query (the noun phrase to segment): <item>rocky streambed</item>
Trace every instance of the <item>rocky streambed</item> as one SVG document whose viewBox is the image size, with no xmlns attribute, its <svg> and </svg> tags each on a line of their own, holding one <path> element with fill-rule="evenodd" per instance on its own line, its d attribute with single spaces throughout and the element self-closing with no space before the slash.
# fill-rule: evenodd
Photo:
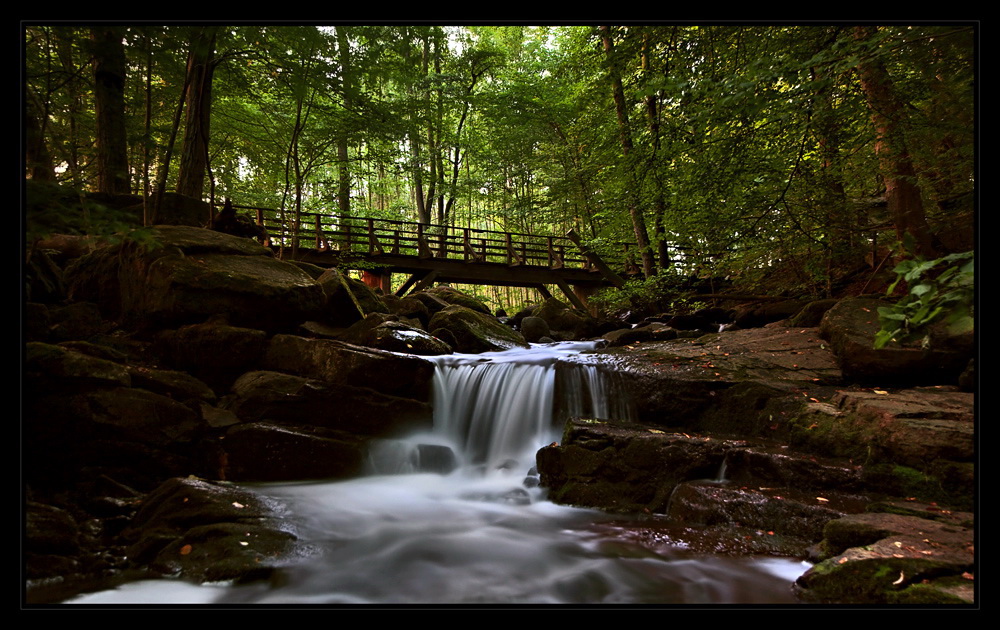
<svg viewBox="0 0 1000 630">
<path fill-rule="evenodd" d="M 400 300 L 378 295 L 336 271 L 280 261 L 251 241 L 195 228 L 163 227 L 155 230 L 160 247 L 109 246 L 40 267 L 28 284 L 39 301 L 26 304 L 24 363 L 22 469 L 26 482 L 24 560 L 27 603 L 56 603 L 76 592 L 146 577 L 267 582 L 307 551 L 279 502 L 265 500 L 232 483 L 354 478 L 364 471 L 373 444 L 382 438 L 431 429 L 433 365 L 418 356 L 527 346 L 524 337 L 454 290 L 444 286 Z M 820 563 L 798 580 L 799 602 L 967 604 L 974 601 L 975 394 L 955 386 L 971 352 L 968 348 L 937 353 L 907 347 L 870 352 L 877 300 L 843 299 L 812 322 L 681 337 L 669 326 L 641 327 L 604 335 L 614 346 L 588 355 L 631 398 L 636 414 L 626 421 L 598 416 L 585 409 L 557 409 L 557 415 L 572 415 L 561 438 L 539 451 L 537 475 L 551 500 L 628 517 L 605 530 L 649 548 L 675 540 L 713 552 L 809 557 Z M 561 340 L 601 334 L 599 324 L 551 299 L 521 320 Z M 423 458 L 434 474 L 448 473 L 456 464 L 445 448 L 426 443 Z"/>
<path fill-rule="evenodd" d="M 639 422 L 627 423 L 581 418 L 568 423 L 561 443 L 541 449 L 537 457 L 542 480 L 554 501 L 650 516 L 651 528 L 708 527 L 727 531 L 731 549 L 807 556 L 819 563 L 799 579 L 797 586 L 803 601 L 885 603 L 968 603 L 974 600 L 974 480 L 975 442 L 974 395 L 952 386 L 893 387 L 876 385 L 843 385 L 840 366 L 823 330 L 774 324 L 767 327 L 664 342 L 643 342 L 604 351 L 593 360 L 616 367 L 637 408 Z M 728 546 L 708 536 L 717 549 Z"/>
</svg>

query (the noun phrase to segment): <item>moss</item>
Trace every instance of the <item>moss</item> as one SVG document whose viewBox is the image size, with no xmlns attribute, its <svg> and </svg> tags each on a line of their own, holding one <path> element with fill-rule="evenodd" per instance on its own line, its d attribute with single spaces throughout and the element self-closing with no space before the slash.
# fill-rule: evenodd
<svg viewBox="0 0 1000 630">
<path fill-rule="evenodd" d="M 940 479 L 910 467 L 894 464 L 877 464 L 865 467 L 864 474 L 866 485 L 897 496 L 911 497 L 930 502 L 939 502 L 951 504 L 951 498 L 941 485 Z"/>
<path fill-rule="evenodd" d="M 963 605 L 971 603 L 942 589 L 936 584 L 931 584 L 914 584 L 898 592 L 891 592 L 887 594 L 887 603 L 894 604 L 919 605 Z"/>
</svg>

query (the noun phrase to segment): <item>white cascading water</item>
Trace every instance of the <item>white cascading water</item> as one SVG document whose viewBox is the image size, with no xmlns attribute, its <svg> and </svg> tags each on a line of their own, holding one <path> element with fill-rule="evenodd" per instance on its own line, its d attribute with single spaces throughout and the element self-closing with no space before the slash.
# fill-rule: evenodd
<svg viewBox="0 0 1000 630">
<path fill-rule="evenodd" d="M 544 491 L 525 482 L 539 447 L 558 440 L 564 419 L 570 415 L 628 419 L 628 404 L 612 388 L 607 374 L 573 358 L 593 343 L 562 343 L 481 355 L 450 355 L 436 358 L 434 433 L 385 442 L 372 451 L 370 476 L 344 482 L 256 485 L 255 490 L 284 504 L 303 549 L 302 557 L 289 562 L 274 584 L 230 585 L 192 585 L 162 580 L 129 584 L 116 590 L 82 596 L 71 603 L 380 604 L 577 604 L 616 603 L 677 604 L 792 603 L 789 585 L 803 569 L 799 561 L 779 559 L 741 559 L 685 554 L 682 544 L 659 544 L 654 548 L 618 539 L 600 526 L 611 518 L 597 511 L 555 505 L 544 500 Z"/>
</svg>

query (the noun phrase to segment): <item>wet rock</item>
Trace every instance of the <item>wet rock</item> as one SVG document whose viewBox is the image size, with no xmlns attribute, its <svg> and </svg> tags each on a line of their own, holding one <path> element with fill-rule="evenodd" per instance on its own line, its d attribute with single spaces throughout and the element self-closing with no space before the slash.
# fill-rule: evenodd
<svg viewBox="0 0 1000 630">
<path fill-rule="evenodd" d="M 220 478 L 233 481 L 289 481 L 315 479 L 347 479 L 361 474 L 367 451 L 367 440 L 355 434 L 313 427 L 288 427 L 266 422 L 256 422 L 232 426 L 218 445 L 221 451 L 218 455 L 218 474 Z"/>
<path fill-rule="evenodd" d="M 828 310 L 838 303 L 838 299 L 824 299 L 810 302 L 804 305 L 800 311 L 789 319 L 788 325 L 794 327 L 819 327 L 823 317 Z"/>
<path fill-rule="evenodd" d="M 897 514 L 866 513 L 850 515 L 830 522 L 825 529 L 823 545 L 830 557 L 815 566 L 798 579 L 797 584 L 806 600 L 820 602 L 846 602 L 866 604 L 907 603 L 961 604 L 972 602 L 974 566 L 973 532 L 971 527 Z"/>
<path fill-rule="evenodd" d="M 334 383 L 340 383 L 371 388 L 383 393 L 426 401 L 430 394 L 430 386 L 433 375 L 433 365 L 424 359 L 352 345 L 333 340 L 311 339 L 289 335 L 276 335 L 269 343 L 261 365 L 263 369 L 283 372 Z"/>
<path fill-rule="evenodd" d="M 493 316 L 488 307 L 480 300 L 468 295 L 448 286 L 440 286 L 429 289 L 425 289 L 425 293 L 429 294 L 451 305 L 458 305 L 489 316 Z"/>
<path fill-rule="evenodd" d="M 525 318 L 521 321 L 520 332 L 529 343 L 537 343 L 543 337 L 549 337 L 549 328 L 544 319 L 537 317 L 530 316 Z"/>
<path fill-rule="evenodd" d="M 420 430 L 429 430 L 432 426 L 432 410 L 430 405 L 410 399 L 382 394 L 374 390 L 342 384 L 332 384 L 322 381 L 270 371 L 254 371 L 243 375 L 234 383 L 231 394 L 227 396 L 222 406 L 236 414 L 243 422 L 269 421 L 288 425 L 315 426 L 347 431 L 361 435 L 382 435 Z"/>
<path fill-rule="evenodd" d="M 589 316 L 573 309 L 555 298 L 549 298 L 533 311 L 533 315 L 546 321 L 555 338 L 566 340 L 575 339 L 585 339 L 591 337 L 596 330 L 596 320 Z"/>
<path fill-rule="evenodd" d="M 537 464 L 543 486 L 549 488 L 549 497 L 555 502 L 603 508 L 615 511 L 666 512 L 670 495 L 678 484 L 686 480 L 712 478 L 718 471 L 727 451 L 736 445 L 732 442 L 663 431 L 656 429 L 617 422 L 577 419 L 568 421 L 562 444 L 545 447 L 537 453 Z"/>
<path fill-rule="evenodd" d="M 366 346 L 394 352 L 398 352 L 428 356 L 452 353 L 452 349 L 448 344 L 419 329 L 398 321 L 399 316 L 377 313 L 370 313 L 362 320 L 354 324 L 340 335 L 339 339 L 350 344 Z"/>
<path fill-rule="evenodd" d="M 165 575 L 174 575 L 195 581 L 244 580 L 264 577 L 291 552 L 296 538 L 280 520 L 280 506 L 265 502 L 255 494 L 235 486 L 189 478 L 168 480 L 146 498 L 124 535 L 132 543 L 127 554 L 135 566 L 146 566 Z"/>
<path fill-rule="evenodd" d="M 217 392 L 225 392 L 239 375 L 256 366 L 263 356 L 267 345 L 267 334 L 263 330 L 233 326 L 223 321 L 214 320 L 204 323 L 185 326 L 175 330 L 161 331 L 156 337 L 156 345 L 159 351 L 174 367 L 188 372 L 208 384 Z"/>
<path fill-rule="evenodd" d="M 881 384 L 905 383 L 910 385 L 929 384 L 954 384 L 971 357 L 971 351 L 940 350 L 935 348 L 925 349 L 919 346 L 902 346 L 893 342 L 878 350 L 874 349 L 875 334 L 880 330 L 878 308 L 891 306 L 885 301 L 869 298 L 849 298 L 841 301 L 823 315 L 820 332 L 824 339 L 829 341 L 845 379 L 855 382 Z"/>
<path fill-rule="evenodd" d="M 432 331 L 441 328 L 449 330 L 455 337 L 457 344 L 454 349 L 459 352 L 478 353 L 490 351 L 505 350 L 516 347 L 527 347 L 527 343 L 521 335 L 500 323 L 491 315 L 482 313 L 457 305 L 453 305 L 435 313 L 429 324 Z"/>
<path fill-rule="evenodd" d="M 400 298 L 390 295 L 381 297 L 391 313 L 407 319 L 417 319 L 420 323 L 420 327 L 426 330 L 430 320 L 431 314 L 427 307 L 419 300 L 413 297 Z"/>
<path fill-rule="evenodd" d="M 688 526 L 723 526 L 746 527 L 763 530 L 773 535 L 791 536 L 802 540 L 804 547 L 822 536 L 824 526 L 833 519 L 841 517 L 844 513 L 817 499 L 812 495 L 783 488 L 747 486 L 736 483 L 690 482 L 678 485 L 670 500 L 669 516 Z"/>
<path fill-rule="evenodd" d="M 606 333 L 602 337 L 607 340 L 610 347 L 624 346 L 638 342 L 661 341 L 669 341 L 678 337 L 678 331 L 666 324 L 653 322 L 648 324 L 631 328 L 621 329 Z"/>
</svg>

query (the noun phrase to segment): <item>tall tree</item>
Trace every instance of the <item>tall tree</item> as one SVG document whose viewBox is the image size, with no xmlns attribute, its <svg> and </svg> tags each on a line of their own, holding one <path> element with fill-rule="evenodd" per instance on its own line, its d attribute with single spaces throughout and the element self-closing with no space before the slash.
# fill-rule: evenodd
<svg viewBox="0 0 1000 630">
<path fill-rule="evenodd" d="M 123 44 L 124 30 L 119 26 L 104 26 L 91 28 L 91 39 L 93 46 L 94 95 L 96 118 L 96 137 L 98 172 L 97 188 L 101 193 L 124 194 L 130 192 L 130 183 L 126 134 L 125 107 L 126 56 Z"/>
<path fill-rule="evenodd" d="M 206 171 L 209 167 L 208 150 L 210 131 L 212 96 L 212 81 L 217 61 L 214 57 L 217 33 L 220 27 L 198 27 L 192 35 L 188 57 L 185 132 L 177 183 L 177 192 L 184 195 L 201 199 L 203 194 Z"/>
<path fill-rule="evenodd" d="M 917 175 L 907 144 L 903 126 L 905 107 L 893 89 L 893 82 L 881 58 L 876 44 L 869 54 L 862 58 L 858 65 L 858 71 L 862 88 L 871 110 L 871 117 L 877 133 L 875 148 L 885 184 L 887 204 L 895 225 L 898 239 L 903 242 L 907 235 L 914 240 L 918 253 L 925 256 L 932 256 L 937 253 L 926 218 L 917 179 Z M 871 44 L 877 28 L 869 26 L 855 27 L 854 36 L 859 42 Z"/>
<path fill-rule="evenodd" d="M 650 246 L 650 242 L 644 216 L 637 197 L 637 183 L 634 179 L 635 171 L 632 167 L 634 163 L 632 135 L 621 76 L 620 59 L 616 56 L 614 43 L 610 26 L 604 25 L 599 27 L 601 39 L 607 62 L 608 74 L 618 122 L 620 142 L 628 173 L 633 179 L 628 191 L 629 198 L 627 202 L 637 245 L 641 253 L 644 275 L 651 278 L 655 273 L 655 263 Z"/>
</svg>

